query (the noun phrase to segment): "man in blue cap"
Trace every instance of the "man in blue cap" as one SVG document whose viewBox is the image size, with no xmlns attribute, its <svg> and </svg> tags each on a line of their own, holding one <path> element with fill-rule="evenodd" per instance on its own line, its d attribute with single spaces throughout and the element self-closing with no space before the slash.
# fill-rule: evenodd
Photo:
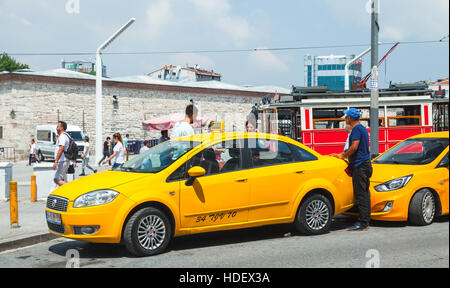
<svg viewBox="0 0 450 288">
<path fill-rule="evenodd" d="M 351 109 L 344 111 L 346 122 L 346 124 L 352 126 L 352 131 L 349 138 L 349 146 L 348 150 L 334 156 L 340 159 L 348 159 L 352 173 L 352 177 L 355 200 L 355 205 L 358 209 L 360 214 L 357 222 L 348 229 L 352 231 L 360 231 L 367 230 L 369 226 L 371 210 L 369 185 L 373 170 L 372 171 L 371 160 L 369 145 L 369 136 L 366 128 L 360 124 L 359 120 L 361 115 L 357 109 L 351 107 Z"/>
</svg>

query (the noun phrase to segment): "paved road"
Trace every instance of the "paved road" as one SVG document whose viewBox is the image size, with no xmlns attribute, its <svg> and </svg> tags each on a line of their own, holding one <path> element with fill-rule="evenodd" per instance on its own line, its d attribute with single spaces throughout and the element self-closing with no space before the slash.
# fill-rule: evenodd
<svg viewBox="0 0 450 288">
<path fill-rule="evenodd" d="M 346 218 L 334 221 L 331 233 L 313 237 L 307 237 L 289 233 L 292 227 L 288 225 L 279 225 L 234 231 L 217 232 L 193 236 L 186 236 L 174 239 L 169 252 L 154 257 L 140 258 L 131 257 L 123 246 L 85 243 L 61 238 L 29 247 L 0 253 L 0 267 L 66 267 L 66 254 L 69 249 L 76 249 L 80 257 L 80 267 L 130 267 L 217 268 L 268 268 L 291 267 L 347 267 L 364 268 L 368 262 L 379 263 L 379 267 L 440 267 L 449 268 L 449 228 L 448 217 L 443 217 L 432 225 L 425 227 L 417 227 L 409 226 L 403 223 L 376 222 L 368 232 L 349 232 L 344 229 L 348 224 Z"/>
</svg>

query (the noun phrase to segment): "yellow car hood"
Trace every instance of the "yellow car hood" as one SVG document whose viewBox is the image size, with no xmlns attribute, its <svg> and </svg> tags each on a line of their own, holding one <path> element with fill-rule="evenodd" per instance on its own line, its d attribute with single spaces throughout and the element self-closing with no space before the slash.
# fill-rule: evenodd
<svg viewBox="0 0 450 288">
<path fill-rule="evenodd" d="M 104 171 L 80 178 L 70 182 L 60 187 L 51 193 L 53 195 L 59 196 L 67 198 L 71 201 L 73 201 L 79 196 L 85 193 L 97 190 L 104 189 L 112 189 L 117 186 L 125 184 L 149 176 L 149 174 L 145 173 L 136 173 L 113 171 Z"/>
<path fill-rule="evenodd" d="M 383 183 L 395 179 L 410 175 L 425 168 L 421 165 L 409 165 L 387 164 L 373 164 L 373 174 L 370 180 L 372 182 L 379 183 Z"/>
</svg>

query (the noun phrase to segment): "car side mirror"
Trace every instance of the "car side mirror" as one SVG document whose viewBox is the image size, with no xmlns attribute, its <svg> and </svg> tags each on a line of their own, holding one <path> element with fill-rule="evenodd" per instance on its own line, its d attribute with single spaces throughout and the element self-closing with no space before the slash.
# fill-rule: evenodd
<svg viewBox="0 0 450 288">
<path fill-rule="evenodd" d="M 185 185 L 188 186 L 192 186 L 196 178 L 203 176 L 206 174 L 206 170 L 203 168 L 199 166 L 195 166 L 188 170 L 189 179 L 185 182 Z"/>
<path fill-rule="evenodd" d="M 438 168 L 449 168 L 449 159 L 448 155 L 444 157 L 440 162 L 437 167 Z"/>
</svg>

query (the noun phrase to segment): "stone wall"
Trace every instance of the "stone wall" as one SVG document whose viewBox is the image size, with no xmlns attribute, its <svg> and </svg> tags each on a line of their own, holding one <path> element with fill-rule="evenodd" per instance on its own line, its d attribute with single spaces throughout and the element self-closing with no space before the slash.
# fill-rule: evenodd
<svg viewBox="0 0 450 288">
<path fill-rule="evenodd" d="M 246 117 L 251 110 L 252 105 L 257 102 L 265 93 L 251 93 L 243 91 L 237 91 L 210 89 L 182 89 L 178 87 L 173 89 L 163 88 L 150 85 L 132 85 L 128 83 L 109 83 L 103 81 L 103 139 L 118 131 L 123 135 L 130 134 L 130 140 L 141 140 L 159 137 L 160 133 L 142 130 L 142 120 L 149 119 L 172 113 L 183 113 L 186 106 L 192 98 L 200 110 L 200 115 L 216 121 L 225 121 L 227 131 L 243 131 Z M 3 128 L 3 137 L 0 141 L 0 147 L 15 147 L 17 159 L 28 159 L 28 143 L 35 135 L 35 126 L 43 124 L 56 124 L 59 119 L 65 121 L 70 125 L 78 125 L 90 137 L 92 150 L 95 150 L 95 81 L 62 81 L 64 85 L 53 80 L 46 83 L 44 77 L 38 81 L 18 81 L 13 79 L 0 81 L 0 124 Z M 112 96 L 117 96 L 118 105 L 114 105 Z M 15 116 L 10 115 L 13 110 Z"/>
</svg>

